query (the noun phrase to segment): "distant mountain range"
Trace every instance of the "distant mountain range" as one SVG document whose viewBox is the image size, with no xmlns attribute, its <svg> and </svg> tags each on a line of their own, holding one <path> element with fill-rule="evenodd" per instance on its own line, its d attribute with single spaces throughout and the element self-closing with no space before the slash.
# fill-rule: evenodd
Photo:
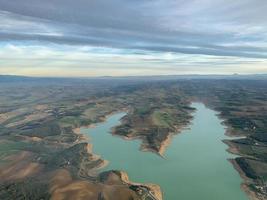
<svg viewBox="0 0 267 200">
<path fill-rule="evenodd" d="M 263 74 L 241 75 L 237 74 L 229 75 L 200 75 L 194 74 L 196 75 L 173 75 L 151 76 L 122 76 L 118 77 L 112 76 L 90 77 L 33 77 L 27 76 L 5 75 L 0 75 L 0 83 L 3 82 L 18 82 L 45 81 L 52 81 L 83 80 L 128 80 L 136 80 L 134 81 L 141 80 L 165 80 L 186 79 L 239 79 L 260 80 L 267 79 L 267 74 Z"/>
</svg>

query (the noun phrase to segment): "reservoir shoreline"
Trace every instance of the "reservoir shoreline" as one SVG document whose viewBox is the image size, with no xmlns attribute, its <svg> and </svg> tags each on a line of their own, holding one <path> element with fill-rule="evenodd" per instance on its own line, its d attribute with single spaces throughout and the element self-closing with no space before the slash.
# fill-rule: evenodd
<svg viewBox="0 0 267 200">
<path fill-rule="evenodd" d="M 115 111 L 108 114 L 101 118 L 99 122 L 85 126 L 78 127 L 73 129 L 73 132 L 78 135 L 78 139 L 75 143 L 88 142 L 90 146 L 90 150 L 88 149 L 89 153 L 91 153 L 96 157 L 100 157 L 103 161 L 103 163 L 95 169 L 99 175 L 102 172 L 112 173 L 113 170 L 110 170 L 106 171 L 105 168 L 109 163 L 109 161 L 101 158 L 102 155 L 98 154 L 95 153 L 93 149 L 93 143 L 88 135 L 83 133 L 82 129 L 89 129 L 94 128 L 103 123 L 110 117 L 116 114 L 121 114 L 126 115 L 127 111 L 126 109 L 122 109 L 121 111 Z M 115 170 L 117 171 L 115 172 L 120 174 L 121 181 L 130 186 L 137 186 L 143 188 L 147 188 L 153 200 L 163 200 L 162 195 L 163 197 L 162 192 L 160 186 L 150 183 L 138 183 L 129 179 L 127 172 L 126 172 L 122 170 Z M 122 137 L 115 134 L 113 134 L 113 130 L 111 127 L 111 134 L 115 137 L 119 137 L 123 139 L 124 140 L 132 140 L 137 138 L 132 138 Z M 123 116 L 122 116 L 119 121 L 121 124 L 122 118 Z M 140 150 L 141 152 L 141 147 Z"/>
<path fill-rule="evenodd" d="M 125 169 L 123 166 L 119 167 L 120 163 L 115 161 L 116 159 L 112 161 L 109 162 L 111 163 L 107 166 L 107 170 L 118 169 L 120 170 L 121 169 L 127 172 L 130 171 L 130 175 L 133 180 L 137 180 L 137 182 L 141 182 L 137 179 L 142 179 L 142 183 L 147 181 L 150 182 L 154 182 L 160 185 L 161 186 L 157 181 L 150 181 L 150 178 L 152 177 L 146 179 L 145 177 L 141 178 L 136 178 L 139 176 L 137 175 L 136 177 L 132 177 L 132 174 L 136 174 L 133 171 L 129 170 L 128 171 L 126 166 Z M 129 143 L 130 147 L 134 142 L 133 146 L 135 146 L 136 150 L 140 151 L 140 141 L 132 140 L 134 138 L 130 138 L 130 141 L 123 141 L 119 136 L 118 138 L 113 136 L 114 135 L 113 129 L 112 132 L 113 134 L 107 133 L 110 132 L 110 129 L 105 129 L 106 135 L 109 139 L 107 140 L 112 140 L 112 137 L 117 139 L 114 140 L 122 140 L 121 142 L 126 143 L 126 144 Z M 202 109 L 206 109 L 212 114 L 216 115 L 214 119 L 213 117 L 212 120 L 215 120 L 217 124 L 218 122 L 222 128 L 221 133 L 223 134 L 219 137 L 225 137 L 223 136 L 225 133 L 225 128 L 219 119 L 218 120 L 217 112 L 215 113 L 216 112 L 207 108 L 208 107 L 203 108 L 204 104 L 196 104 L 195 102 L 194 106 L 196 106 L 196 105 Z M 100 138 L 97 138 L 96 133 L 92 133 L 95 135 L 92 137 L 92 141 L 90 140 L 97 148 L 94 148 L 94 152 L 101 155 L 104 159 L 108 159 L 105 157 L 105 153 L 102 154 L 102 153 L 98 151 L 102 151 L 98 149 L 99 142 L 96 143 L 96 140 L 101 142 L 101 137 L 105 137 L 105 135 L 100 136 L 98 135 Z M 191 129 L 189 130 L 183 130 L 182 133 L 184 134 L 181 134 L 175 135 L 170 138 L 169 137 L 169 142 L 172 143 L 174 143 L 174 141 L 179 143 L 180 138 L 185 136 L 181 136 L 190 134 Z M 231 155 L 227 153 L 225 148 L 223 149 L 222 149 L 225 159 L 226 160 L 221 159 L 221 162 L 225 162 L 229 163 L 230 167 L 230 169 L 228 165 L 227 169 L 228 168 L 233 171 L 235 171 L 229 162 L 227 160 L 229 156 L 230 159 Z M 140 156 L 142 154 L 149 155 L 148 158 L 151 159 L 152 162 L 159 162 L 160 166 L 161 165 L 165 163 L 156 159 L 163 159 L 161 158 L 155 158 L 149 154 L 151 154 L 152 153 L 144 152 L 140 152 Z M 240 187 L 241 183 L 241 179 L 238 174 L 238 176 L 240 179 L 237 183 L 236 187 L 241 191 Z M 82 132 L 87 135 L 92 136 L 92 135 L 87 133 L 92 132 L 92 128 L 91 131 L 89 129 L 88 131 L 84 130 Z M 218 141 L 220 145 L 224 145 L 222 140 L 226 138 L 222 138 Z M 166 156 L 167 161 L 169 158 L 169 149 L 167 149 Z M 242 196 L 240 192 L 240 198 L 236 198 L 238 199 L 246 199 L 245 196 L 241 197 Z M 198 114 L 199 110 L 195 110 L 197 111 L 194 114 L 194 116 Z M 116 123 L 110 126 L 112 126 L 113 127 L 117 125 Z M 120 118 L 116 120 L 120 121 L 122 119 Z M 107 123 L 110 123 L 108 118 L 107 121 L 108 119 Z M 217 118 L 218 121 L 217 122 L 215 118 Z M 119 155 L 115 156 L 117 157 L 121 156 Z M 167 187 L 166 187 L 162 189 L 165 189 L 165 191 Z M 191 126 L 193 125 L 194 127 L 194 124 L 191 124 Z M 191 168 L 192 168 L 192 166 L 188 166 Z M 232 172 L 230 174 L 234 173 L 234 174 L 236 173 Z M 171 198 L 166 198 L 172 200 Z M 207 162 L 210 162 L 208 159 Z M 174 175 L 176 174 L 173 171 Z M 225 154 L 226 155 L 228 156 L 225 157 Z M 196 120 L 199 120 L 199 116 L 198 119 Z M 195 119 L 194 117 L 193 122 Z M 132 169 L 128 167 L 130 166 L 127 167 L 130 169 Z M 173 144 L 171 144 L 172 147 Z M 182 141 L 185 142 L 187 141 Z"/>
</svg>

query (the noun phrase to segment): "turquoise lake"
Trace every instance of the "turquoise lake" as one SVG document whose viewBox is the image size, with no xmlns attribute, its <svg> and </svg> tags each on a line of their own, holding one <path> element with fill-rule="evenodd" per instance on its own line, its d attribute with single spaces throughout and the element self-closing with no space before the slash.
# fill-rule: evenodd
<svg viewBox="0 0 267 200">
<path fill-rule="evenodd" d="M 227 159 L 235 157 L 226 151 L 227 147 L 222 141 L 228 137 L 224 135 L 225 131 L 225 127 L 221 124 L 221 120 L 217 117 L 216 112 L 207 108 L 202 103 L 194 103 L 191 105 L 197 109 L 194 115 L 191 125 L 173 138 L 164 155 L 164 159 L 155 154 L 148 152 L 143 152 L 139 150 L 141 141 L 135 140 L 130 141 L 114 136 L 110 132 L 112 127 L 120 124 L 120 120 L 126 113 L 120 113 L 110 116 L 105 122 L 97 124 L 94 128 L 83 128 L 82 133 L 86 134 L 90 139 L 90 141 L 93 145 L 93 152 L 109 162 L 108 166 L 103 170 L 109 170 L 113 169 L 126 171 L 133 182 L 146 183 L 154 183 L 160 185 L 163 193 L 164 200 L 248 200 L 245 193 L 241 189 L 240 185 L 242 181 L 238 173 Z"/>
</svg>

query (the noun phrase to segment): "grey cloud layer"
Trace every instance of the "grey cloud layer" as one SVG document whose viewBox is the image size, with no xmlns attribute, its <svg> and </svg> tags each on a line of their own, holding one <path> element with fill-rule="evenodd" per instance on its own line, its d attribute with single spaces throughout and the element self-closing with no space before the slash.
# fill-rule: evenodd
<svg viewBox="0 0 267 200">
<path fill-rule="evenodd" d="M 139 50 L 143 50 L 165 52 L 175 52 L 189 54 L 198 54 L 222 56 L 231 56 L 257 58 L 267 58 L 267 0 L 237 0 L 233 1 L 227 0 L 146 0 L 78 0 L 74 1 L 68 0 L 51 0 L 47 1 L 39 0 L 0 0 L 0 41 L 17 40 L 27 41 L 34 40 L 75 45 L 89 45 Z"/>
</svg>

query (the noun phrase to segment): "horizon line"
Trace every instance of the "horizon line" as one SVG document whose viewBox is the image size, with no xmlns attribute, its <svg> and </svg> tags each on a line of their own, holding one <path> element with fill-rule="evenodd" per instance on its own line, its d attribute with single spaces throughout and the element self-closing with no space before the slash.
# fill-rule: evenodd
<svg viewBox="0 0 267 200">
<path fill-rule="evenodd" d="M 109 76 L 105 75 L 101 76 L 43 76 L 25 75 L 7 74 L 0 74 L 0 77 L 7 76 L 12 77 L 16 77 L 33 78 L 75 78 L 85 79 L 88 78 L 124 78 L 147 77 L 169 77 L 194 76 L 224 76 L 228 77 L 232 76 L 238 76 L 242 77 L 247 76 L 267 76 L 267 73 L 262 73 L 244 74 L 235 73 L 231 74 L 184 74 L 166 75 L 128 75 L 122 76 L 124 75 L 113 76 Z"/>
</svg>

